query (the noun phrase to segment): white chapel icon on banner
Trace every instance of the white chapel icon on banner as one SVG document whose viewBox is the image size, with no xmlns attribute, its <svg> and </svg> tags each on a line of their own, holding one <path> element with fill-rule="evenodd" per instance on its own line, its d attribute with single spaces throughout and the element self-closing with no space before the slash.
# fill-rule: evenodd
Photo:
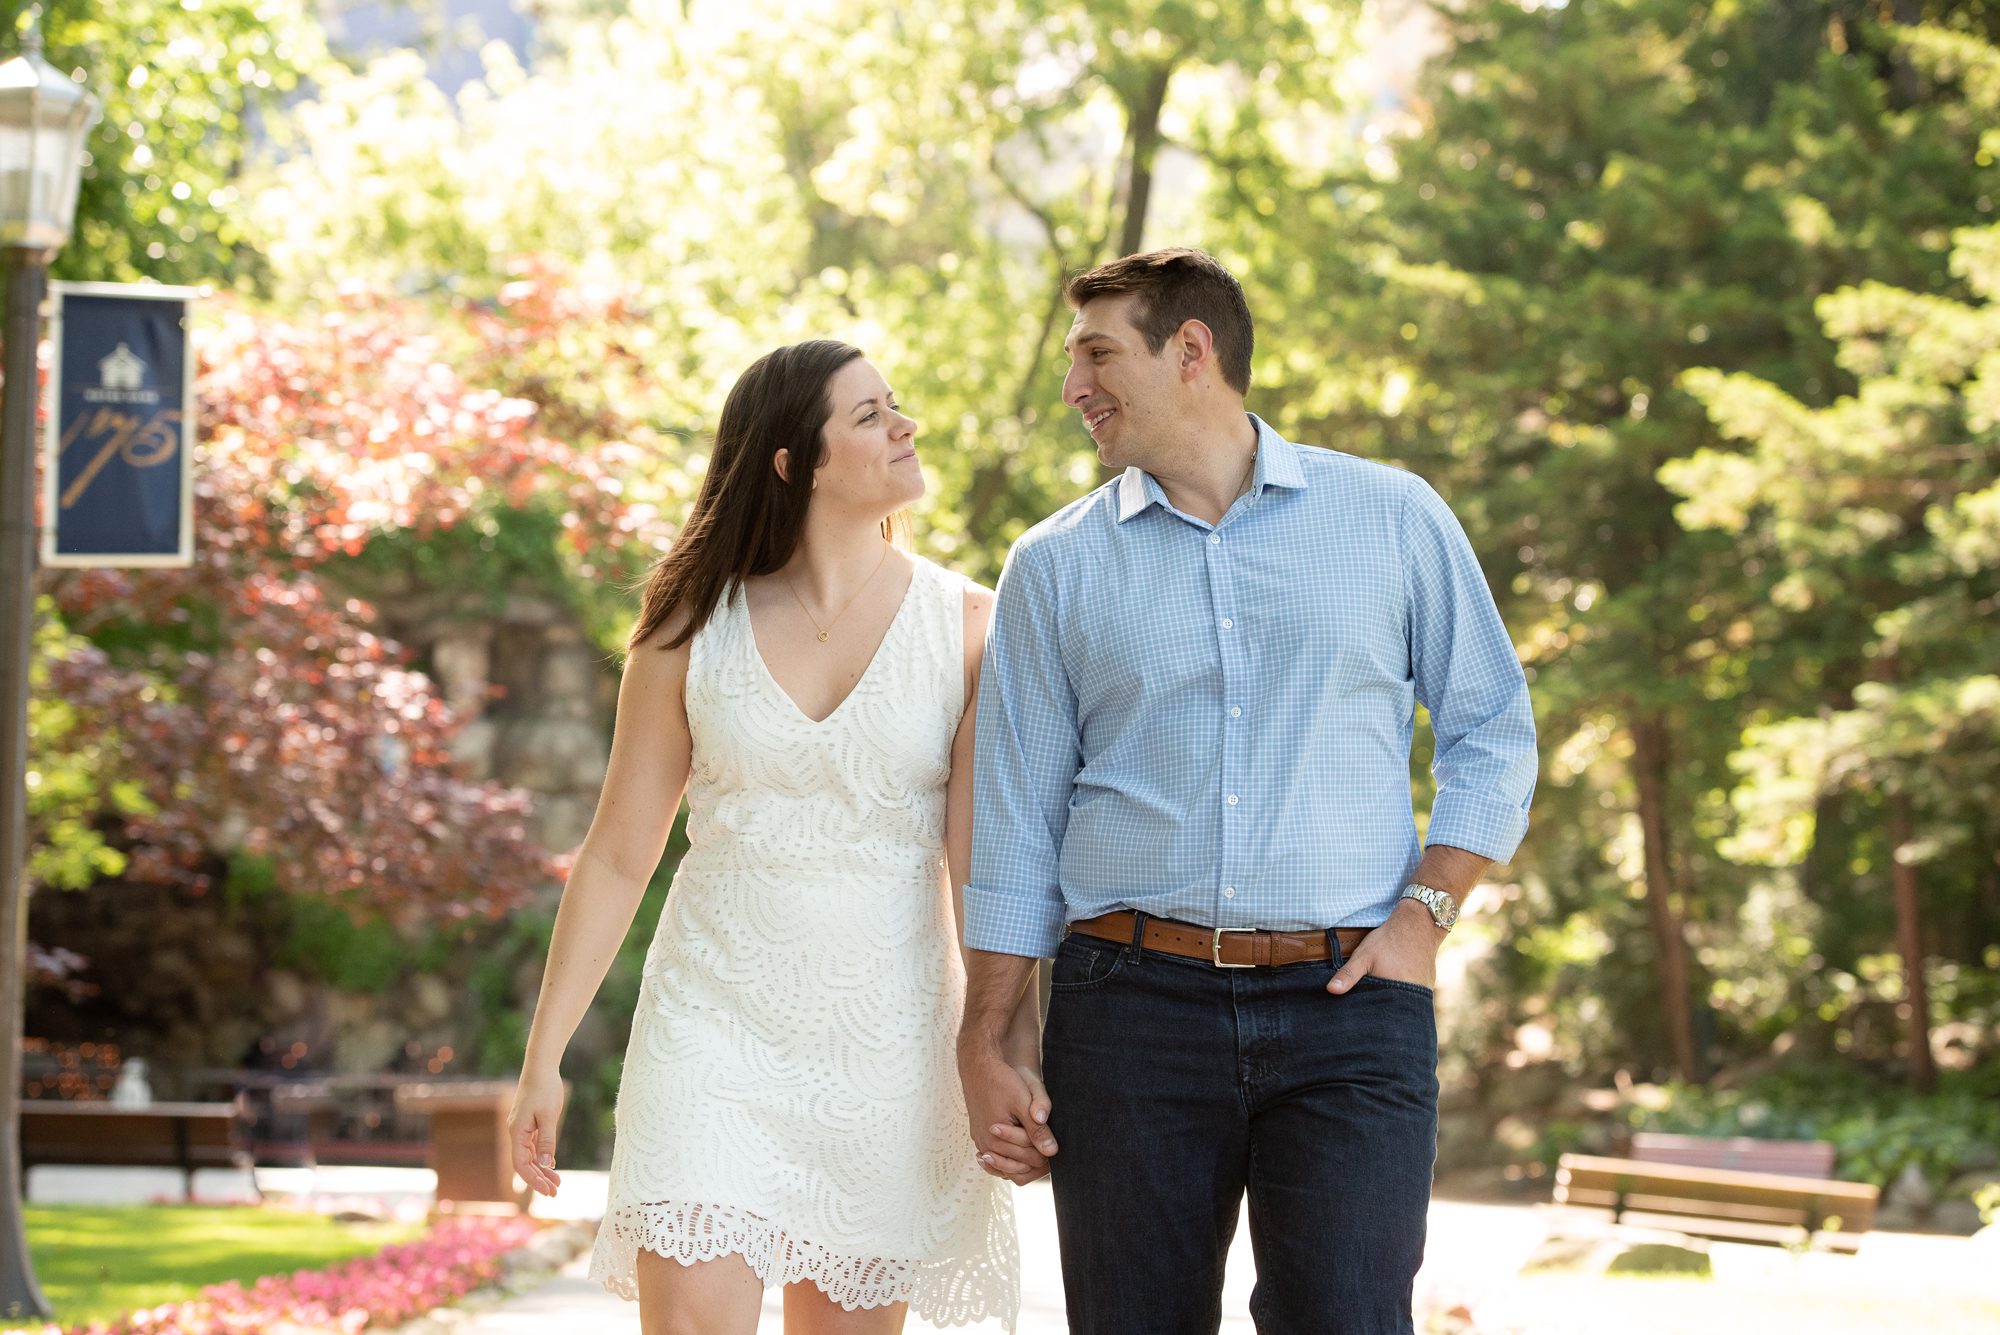
<svg viewBox="0 0 2000 1335">
<path fill-rule="evenodd" d="M 146 363 L 129 349 L 126 343 L 120 341 L 113 352 L 99 361 L 101 384 L 106 389 L 138 389 L 143 387 Z"/>
</svg>

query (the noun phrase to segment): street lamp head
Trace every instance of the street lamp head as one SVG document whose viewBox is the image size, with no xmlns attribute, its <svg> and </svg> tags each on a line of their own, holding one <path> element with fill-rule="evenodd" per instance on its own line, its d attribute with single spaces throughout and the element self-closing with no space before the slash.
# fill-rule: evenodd
<svg viewBox="0 0 2000 1335">
<path fill-rule="evenodd" d="M 100 102 L 78 83 L 51 66 L 41 56 L 42 42 L 35 17 L 20 38 L 20 54 L 0 66 L 0 246 L 52 251 L 64 245 L 70 233 L 76 207 L 86 138 L 101 115 Z"/>
</svg>

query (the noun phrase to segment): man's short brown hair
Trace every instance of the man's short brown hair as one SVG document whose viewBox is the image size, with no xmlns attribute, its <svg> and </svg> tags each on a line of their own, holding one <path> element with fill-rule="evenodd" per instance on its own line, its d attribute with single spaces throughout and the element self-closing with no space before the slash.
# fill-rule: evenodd
<svg viewBox="0 0 2000 1335">
<path fill-rule="evenodd" d="M 1064 284 L 1064 296 L 1075 309 L 1096 298 L 1136 294 L 1139 298 L 1133 320 L 1152 354 L 1157 355 L 1186 320 L 1199 320 L 1211 331 L 1219 371 L 1226 383 L 1239 393 L 1248 393 L 1255 329 L 1239 280 L 1210 255 L 1197 248 L 1170 248 L 1128 256 L 1070 276 Z"/>
</svg>

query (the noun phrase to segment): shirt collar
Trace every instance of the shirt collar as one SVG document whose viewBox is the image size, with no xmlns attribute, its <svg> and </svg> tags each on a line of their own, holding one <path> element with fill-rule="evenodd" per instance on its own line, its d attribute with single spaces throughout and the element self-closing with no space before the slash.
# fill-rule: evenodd
<svg viewBox="0 0 2000 1335">
<path fill-rule="evenodd" d="M 1257 431 L 1257 456 L 1249 493 L 1255 498 L 1266 486 L 1291 490 L 1304 489 L 1307 483 L 1296 445 L 1285 439 L 1255 414 L 1248 414 Z M 1118 522 L 1123 523 L 1155 504 L 1169 506 L 1169 502 L 1157 480 L 1137 466 L 1129 466 L 1118 481 Z"/>
</svg>

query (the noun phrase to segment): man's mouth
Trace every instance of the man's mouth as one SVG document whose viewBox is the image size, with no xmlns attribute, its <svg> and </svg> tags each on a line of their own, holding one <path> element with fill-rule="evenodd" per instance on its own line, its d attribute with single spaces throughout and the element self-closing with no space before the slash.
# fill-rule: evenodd
<svg viewBox="0 0 2000 1335">
<path fill-rule="evenodd" d="M 1099 426 L 1116 411 L 1112 408 L 1106 408 L 1086 415 L 1084 420 L 1087 428 L 1093 434 Z"/>
</svg>

